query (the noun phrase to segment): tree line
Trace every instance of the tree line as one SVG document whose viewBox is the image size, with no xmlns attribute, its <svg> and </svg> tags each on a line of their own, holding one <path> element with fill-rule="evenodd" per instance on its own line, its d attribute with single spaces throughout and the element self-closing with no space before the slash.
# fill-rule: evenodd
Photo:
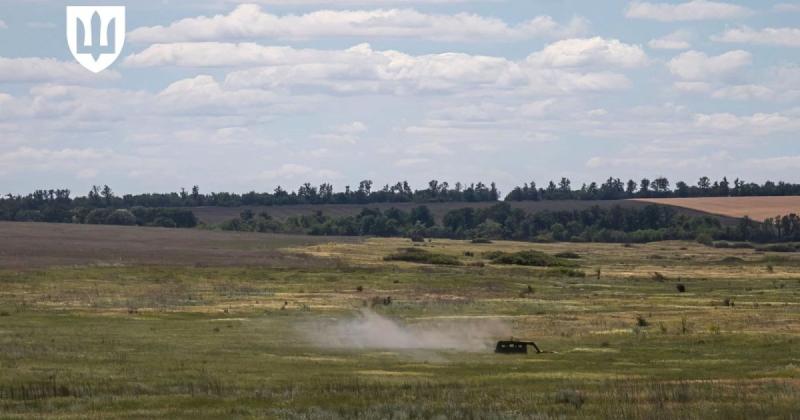
<svg viewBox="0 0 800 420">
<path fill-rule="evenodd" d="M 717 240 L 724 241 L 785 242 L 800 241 L 800 219 L 797 215 L 779 216 L 759 224 L 745 217 L 736 225 L 723 225 L 718 218 L 711 216 L 688 216 L 672 207 L 655 205 L 636 207 L 615 206 L 604 208 L 597 206 L 581 210 L 548 211 L 530 212 L 513 208 L 507 203 L 499 203 L 484 209 L 467 207 L 449 211 L 438 224 L 430 210 L 424 205 L 405 211 L 393 208 L 384 211 L 366 208 L 354 216 L 332 217 L 320 211 L 307 215 L 293 216 L 283 221 L 272 218 L 267 212 L 244 211 L 238 218 L 225 222 L 218 226 L 222 230 L 307 234 L 325 236 L 364 236 L 466 239 L 490 239 L 545 242 L 556 241 L 630 243 L 640 243 L 667 240 L 695 240 L 706 243 Z"/>
<path fill-rule="evenodd" d="M 354 189 L 346 185 L 343 191 L 336 191 L 332 184 L 324 183 L 318 186 L 306 183 L 293 191 L 288 191 L 279 186 L 271 192 L 250 192 L 242 194 L 226 192 L 201 193 L 199 185 L 187 190 L 182 188 L 179 192 L 116 195 L 108 185 L 92 187 L 85 196 L 72 197 L 69 189 L 38 190 L 26 195 L 7 195 L 0 198 L 0 220 L 28 219 L 41 217 L 48 221 L 60 220 L 65 209 L 84 208 L 130 209 L 135 207 L 154 208 L 176 208 L 210 206 L 225 207 L 315 204 L 429 203 L 444 202 L 497 202 L 502 197 L 495 183 L 450 184 L 436 180 L 430 181 L 425 189 L 412 189 L 407 181 L 374 189 L 372 180 L 364 180 Z M 665 176 L 652 179 L 645 178 L 639 181 L 610 178 L 602 183 L 590 182 L 575 190 L 569 178 L 549 182 L 546 187 L 540 189 L 534 181 L 515 188 L 504 197 L 506 201 L 575 200 L 613 200 L 633 198 L 709 197 L 746 196 L 779 196 L 800 195 L 800 184 L 768 181 L 762 184 L 747 182 L 737 179 L 730 183 L 727 178 L 713 182 L 707 177 L 701 177 L 694 186 L 680 180 L 673 185 Z"/>
<path fill-rule="evenodd" d="M 672 198 L 750 196 L 789 196 L 800 195 L 800 184 L 767 181 L 763 184 L 743 181 L 737 178 L 732 183 L 725 177 L 721 180 L 713 181 L 707 177 L 701 177 L 694 186 L 680 180 L 673 186 L 667 177 L 658 177 L 653 179 L 645 178 L 639 181 L 631 180 L 626 181 L 612 177 L 601 183 L 593 182 L 583 185 L 578 189 L 574 189 L 569 178 L 563 178 L 557 183 L 551 180 L 545 188 L 538 188 L 535 182 L 526 183 L 520 187 L 516 187 L 506 196 L 505 201 L 575 200 L 614 200 L 636 198 Z"/>
<path fill-rule="evenodd" d="M 119 200 L 107 186 L 102 189 L 96 187 L 92 189 L 87 197 L 71 198 L 69 190 L 38 190 L 25 196 L 17 196 L 9 195 L 0 199 L 0 220 L 6 221 L 93 224 L 130 225 L 189 228 L 196 227 L 199 222 L 191 210 L 187 209 L 162 207 L 150 208 L 139 206 L 124 207 L 120 205 Z"/>
</svg>

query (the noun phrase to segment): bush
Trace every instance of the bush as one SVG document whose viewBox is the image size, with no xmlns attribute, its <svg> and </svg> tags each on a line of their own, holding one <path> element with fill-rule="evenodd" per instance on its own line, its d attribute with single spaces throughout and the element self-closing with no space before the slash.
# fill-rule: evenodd
<svg viewBox="0 0 800 420">
<path fill-rule="evenodd" d="M 769 252 L 788 253 L 797 252 L 797 247 L 793 244 L 775 244 L 759 247 L 758 250 L 764 252 Z"/>
<path fill-rule="evenodd" d="M 685 285 L 683 284 L 678 284 L 676 287 L 678 292 L 681 293 L 685 293 L 686 291 L 687 290 Z"/>
<path fill-rule="evenodd" d="M 401 261 L 422 264 L 445 265 L 461 265 L 461 262 L 456 257 L 448 255 L 440 254 L 417 248 L 404 248 L 395 253 L 389 255 L 383 258 L 386 261 Z"/>
<path fill-rule="evenodd" d="M 567 267 L 572 265 L 560 259 L 538 251 L 528 250 L 514 253 L 494 252 L 486 255 L 493 263 L 498 264 L 543 267 Z"/>
<path fill-rule="evenodd" d="M 581 278 L 585 278 L 586 274 L 584 271 L 565 267 L 559 267 L 557 268 L 551 268 L 547 269 L 544 273 L 545 276 L 560 277 Z"/>
<path fill-rule="evenodd" d="M 157 227 L 170 228 L 177 228 L 177 226 L 174 220 L 168 218 L 162 217 L 157 217 L 151 224 L 151 226 Z"/>
<path fill-rule="evenodd" d="M 707 233 L 701 233 L 697 235 L 696 240 L 699 243 L 708 246 L 712 246 L 713 244 L 713 239 L 711 235 Z"/>
<path fill-rule="evenodd" d="M 562 252 L 555 254 L 555 257 L 566 259 L 580 259 L 581 257 L 580 255 L 574 252 L 570 252 L 569 251 L 565 252 Z"/>
<path fill-rule="evenodd" d="M 86 215 L 85 224 L 105 224 L 111 213 L 111 210 L 102 208 L 97 209 L 93 209 Z"/>
<path fill-rule="evenodd" d="M 137 219 L 130 211 L 123 209 L 119 209 L 114 211 L 106 218 L 105 223 L 111 225 L 129 226 L 133 226 L 137 224 Z"/>
<path fill-rule="evenodd" d="M 21 210 L 16 213 L 14 220 L 20 222 L 40 222 L 44 221 L 44 215 L 40 211 L 36 210 Z"/>
<path fill-rule="evenodd" d="M 753 245 L 747 242 L 732 242 L 720 241 L 718 242 L 714 242 L 713 245 L 715 248 L 726 249 L 753 249 L 754 247 Z"/>
</svg>

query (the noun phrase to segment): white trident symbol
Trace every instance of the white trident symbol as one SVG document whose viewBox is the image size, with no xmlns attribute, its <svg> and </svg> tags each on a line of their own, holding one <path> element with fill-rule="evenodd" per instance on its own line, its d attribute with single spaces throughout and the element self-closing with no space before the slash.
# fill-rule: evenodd
<svg viewBox="0 0 800 420">
<path fill-rule="evenodd" d="M 126 32 L 126 14 L 124 6 L 68 6 L 67 11 L 67 38 L 71 53 L 79 63 L 92 72 L 98 73 L 104 70 L 114 63 L 121 53 L 124 44 Z"/>
</svg>

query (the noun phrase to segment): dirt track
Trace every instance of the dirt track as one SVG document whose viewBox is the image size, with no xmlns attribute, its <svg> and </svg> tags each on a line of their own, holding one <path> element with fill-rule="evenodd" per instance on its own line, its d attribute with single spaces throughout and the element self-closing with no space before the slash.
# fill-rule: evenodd
<svg viewBox="0 0 800 420">
<path fill-rule="evenodd" d="M 789 197 L 725 197 L 691 198 L 649 199 L 638 199 L 634 201 L 667 205 L 728 217 L 739 218 L 747 216 L 754 220 L 763 221 L 768 218 L 793 213 L 800 213 L 800 197 L 796 196 Z"/>
<path fill-rule="evenodd" d="M 288 256 L 280 252 L 279 248 L 327 242 L 333 239 L 317 237 L 204 231 L 196 229 L 171 229 L 61 224 L 0 222 L 0 268 L 32 268 L 49 266 L 96 265 L 125 265 L 132 264 L 165 265 L 225 266 L 236 265 L 305 266 L 331 263 L 302 256 Z M 337 238 L 338 242 L 356 239 Z"/>
</svg>

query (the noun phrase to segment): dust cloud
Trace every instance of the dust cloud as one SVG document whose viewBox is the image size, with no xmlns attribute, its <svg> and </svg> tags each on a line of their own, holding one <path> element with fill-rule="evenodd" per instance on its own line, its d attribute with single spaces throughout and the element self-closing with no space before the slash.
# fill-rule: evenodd
<svg viewBox="0 0 800 420">
<path fill-rule="evenodd" d="M 509 323 L 494 319 L 459 319 L 428 321 L 407 325 L 380 315 L 370 310 L 362 310 L 356 318 L 324 322 L 317 322 L 303 327 L 301 331 L 311 343 L 323 348 L 406 350 L 451 350 L 469 352 L 479 352 L 493 349 L 496 340 L 511 336 L 511 327 Z"/>
</svg>

